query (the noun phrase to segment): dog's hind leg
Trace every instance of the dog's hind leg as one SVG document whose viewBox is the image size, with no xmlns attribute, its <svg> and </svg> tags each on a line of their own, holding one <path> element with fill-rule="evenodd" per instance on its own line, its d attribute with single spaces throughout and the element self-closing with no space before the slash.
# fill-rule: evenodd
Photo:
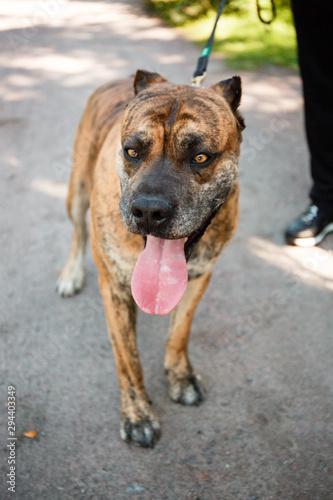
<svg viewBox="0 0 333 500">
<path fill-rule="evenodd" d="M 67 200 L 67 209 L 69 217 L 74 226 L 74 230 L 72 238 L 70 253 L 66 264 L 59 276 L 57 283 L 57 291 L 60 296 L 66 297 L 71 296 L 78 292 L 82 289 L 84 282 L 84 257 L 87 240 L 87 231 L 85 217 L 87 211 L 89 207 L 89 199 L 88 195 L 82 167 L 74 163 L 69 188 Z"/>
<path fill-rule="evenodd" d="M 194 373 L 187 354 L 187 348 L 190 330 L 195 310 L 209 282 L 211 274 L 209 273 L 189 281 L 186 291 L 181 301 L 171 314 L 169 334 L 167 343 L 164 367 L 167 375 L 169 386 L 169 395 L 172 400 L 179 403 L 189 405 L 198 405 L 203 399 L 203 389 L 201 385 L 199 377 Z"/>
</svg>

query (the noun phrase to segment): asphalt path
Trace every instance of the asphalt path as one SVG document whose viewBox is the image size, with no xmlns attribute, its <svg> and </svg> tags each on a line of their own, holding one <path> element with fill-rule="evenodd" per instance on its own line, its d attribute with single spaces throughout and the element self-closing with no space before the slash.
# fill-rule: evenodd
<svg viewBox="0 0 333 500">
<path fill-rule="evenodd" d="M 0 340 L 1 444 L 0 473 L 1 499 L 112 499 L 333 500 L 332 457 L 333 442 L 332 355 L 333 312 L 333 235 L 326 238 L 320 248 L 301 249 L 285 246 L 283 235 L 286 225 L 307 206 L 310 181 L 303 125 L 301 83 L 298 74 L 273 67 L 260 72 L 241 72 L 243 87 L 242 111 L 247 124 L 240 163 L 241 213 L 238 233 L 215 267 L 213 278 L 196 314 L 190 341 L 190 356 L 207 389 L 206 401 L 197 408 L 179 406 L 168 400 L 163 361 L 168 319 L 139 314 L 138 339 L 146 386 L 162 424 L 162 436 L 153 451 L 126 445 L 119 437 L 119 414 L 120 400 L 112 351 L 109 343 L 95 265 L 89 248 L 86 261 L 86 285 L 82 293 L 70 299 L 60 299 L 55 292 L 55 281 L 67 257 L 72 229 L 64 209 L 74 131 L 90 93 L 104 82 L 134 73 L 138 68 L 159 72 L 174 82 L 189 84 L 199 51 L 179 30 L 170 29 L 144 13 L 139 3 L 127 1 L 10 0 L 0 2 L 1 25 L 0 84 L 1 178 Z M 8 386 L 15 387 L 15 446 L 8 448 L 7 412 Z M 233 76 L 220 57 L 211 58 L 208 84 Z M 8 492 L 11 450 L 15 456 L 15 493 Z"/>
</svg>

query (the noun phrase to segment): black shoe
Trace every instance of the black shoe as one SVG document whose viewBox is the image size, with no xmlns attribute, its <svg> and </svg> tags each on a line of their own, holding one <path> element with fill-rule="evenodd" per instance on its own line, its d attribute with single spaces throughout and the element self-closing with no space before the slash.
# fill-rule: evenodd
<svg viewBox="0 0 333 500">
<path fill-rule="evenodd" d="M 312 204 L 309 208 L 294 221 L 287 229 L 285 234 L 287 243 L 291 245 L 306 247 L 314 246 L 320 243 L 328 233 L 333 232 L 333 217 L 319 209 L 316 205 Z"/>
</svg>

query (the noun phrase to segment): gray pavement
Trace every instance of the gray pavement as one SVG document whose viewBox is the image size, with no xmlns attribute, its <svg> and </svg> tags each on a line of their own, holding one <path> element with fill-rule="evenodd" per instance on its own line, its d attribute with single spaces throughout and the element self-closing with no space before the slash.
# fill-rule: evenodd
<svg viewBox="0 0 333 500">
<path fill-rule="evenodd" d="M 64 206 L 74 131 L 89 95 L 99 85 L 111 79 L 126 76 L 139 68 L 157 71 L 175 82 L 189 83 L 199 52 L 179 31 L 163 27 L 159 21 L 143 13 L 138 2 L 69 1 L 65 0 L 25 1 L 0 1 L 1 36 L 0 126 L 1 138 L 1 255 L 0 266 L 1 418 L 0 499 L 110 499 L 333 500 L 332 457 L 333 442 L 332 357 L 333 310 L 333 236 L 327 237 L 320 248 L 301 249 L 284 246 L 283 231 L 288 222 L 306 207 L 309 186 L 308 157 L 303 132 L 300 78 L 293 72 L 272 68 L 263 72 L 243 73 L 243 111 L 247 125 L 240 167 L 241 195 L 241 215 L 238 233 L 216 266 L 214 276 L 196 314 L 190 342 L 190 356 L 207 389 L 207 398 L 200 408 L 187 408 L 170 402 L 162 367 L 168 319 L 139 314 L 138 339 L 147 389 L 162 422 L 162 437 L 153 451 L 125 445 L 119 438 L 119 395 L 112 351 L 109 343 L 93 258 L 88 250 L 86 288 L 72 299 L 60 299 L 55 292 L 55 280 L 67 257 L 71 233 Z M 16 387 L 16 494 L 8 492 L 7 385 Z M 232 76 L 220 57 L 210 61 L 210 83 Z M 32 429 L 38 432 L 32 439 L 23 434 Z"/>
</svg>

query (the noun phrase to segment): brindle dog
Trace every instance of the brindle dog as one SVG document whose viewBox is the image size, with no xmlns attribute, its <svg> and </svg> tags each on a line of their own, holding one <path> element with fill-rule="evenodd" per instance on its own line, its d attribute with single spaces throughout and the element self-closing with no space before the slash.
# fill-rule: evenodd
<svg viewBox="0 0 333 500">
<path fill-rule="evenodd" d="M 188 358 L 187 347 L 192 319 L 196 308 L 208 284 L 214 264 L 235 232 L 238 220 L 238 160 L 244 120 L 238 111 L 241 96 L 241 81 L 237 76 L 206 89 L 172 84 L 158 74 L 139 70 L 135 77 L 102 86 L 90 98 L 78 128 L 75 140 L 73 166 L 67 202 L 68 215 L 75 226 L 69 258 L 58 280 L 57 289 L 60 296 L 70 296 L 81 290 L 84 280 L 83 261 L 87 239 L 85 215 L 90 205 L 92 251 L 98 270 L 100 291 L 104 302 L 109 333 L 115 357 L 121 394 L 121 439 L 152 448 L 160 435 L 160 425 L 145 389 L 136 343 L 136 305 L 131 292 L 132 274 L 140 255 L 149 240 L 148 266 L 141 268 L 141 279 L 147 273 L 147 281 L 138 285 L 143 294 L 149 286 L 150 259 L 156 262 L 158 279 L 163 266 L 166 283 L 160 284 L 170 308 L 174 307 L 172 290 L 176 291 L 183 285 L 177 281 L 178 273 L 183 273 L 185 258 L 187 262 L 188 284 L 182 299 L 172 312 L 164 365 L 169 385 L 169 395 L 174 402 L 196 406 L 203 400 L 203 390 L 199 378 L 194 372 Z M 162 268 L 153 255 L 156 242 L 170 244 L 171 251 L 165 251 Z M 174 279 L 168 281 L 169 263 L 167 259 L 170 252 L 182 268 L 174 267 Z M 160 296 L 159 290 L 152 299 L 153 305 L 142 310 L 164 314 L 169 310 L 153 310 Z M 179 242 L 181 249 L 173 250 L 174 242 Z"/>
</svg>

